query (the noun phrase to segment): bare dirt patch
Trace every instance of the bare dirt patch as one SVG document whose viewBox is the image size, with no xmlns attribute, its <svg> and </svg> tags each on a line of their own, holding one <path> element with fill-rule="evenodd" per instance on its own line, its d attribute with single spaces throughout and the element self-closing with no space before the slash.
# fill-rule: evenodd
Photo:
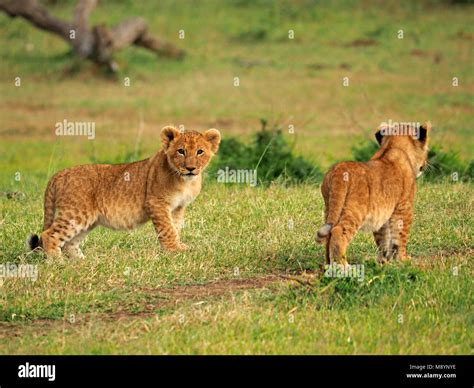
<svg viewBox="0 0 474 388">
<path fill-rule="evenodd" d="M 200 285 L 187 285 L 165 288 L 140 288 L 136 290 L 154 296 L 150 302 L 139 311 L 134 312 L 126 310 L 107 313 L 91 313 L 75 315 L 73 323 L 68 316 L 62 320 L 58 319 L 53 319 L 41 318 L 19 323 L 5 322 L 0 322 L 0 339 L 7 339 L 16 336 L 20 336 L 25 328 L 33 328 L 40 335 L 54 328 L 76 327 L 78 325 L 94 321 L 115 321 L 124 319 L 143 318 L 150 317 L 156 315 L 156 310 L 178 306 L 179 304 L 191 301 L 202 302 L 208 299 L 227 296 L 237 292 L 254 289 L 261 289 L 271 285 L 271 284 L 284 281 L 280 275 L 271 274 L 258 277 L 248 278 L 241 278 L 222 280 L 218 280 Z"/>
<path fill-rule="evenodd" d="M 201 285 L 196 285 L 182 286 L 170 288 L 146 289 L 141 289 L 142 291 L 146 291 L 152 293 L 157 293 L 165 298 L 160 304 L 161 306 L 165 307 L 179 304 L 184 301 L 193 300 L 197 300 L 229 294 L 240 291 L 250 289 L 256 289 L 263 288 L 269 284 L 282 279 L 276 275 L 267 275 L 259 277 L 242 279 L 219 280 Z"/>
<path fill-rule="evenodd" d="M 344 43 L 344 47 L 361 47 L 374 46 L 378 44 L 378 43 L 379 42 L 374 39 L 357 39 L 345 44 Z"/>
<path fill-rule="evenodd" d="M 433 61 L 433 63 L 437 64 L 441 62 L 443 57 L 441 53 L 440 52 L 436 52 L 426 51 L 419 49 L 413 49 L 410 53 L 411 56 L 423 58 L 431 58 Z"/>
</svg>

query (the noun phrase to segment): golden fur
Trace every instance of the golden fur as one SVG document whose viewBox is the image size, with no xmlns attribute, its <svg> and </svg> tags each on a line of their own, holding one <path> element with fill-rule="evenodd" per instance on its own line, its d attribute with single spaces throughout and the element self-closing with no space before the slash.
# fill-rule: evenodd
<svg viewBox="0 0 474 388">
<path fill-rule="evenodd" d="M 201 134 L 193 131 L 181 133 L 178 129 L 168 126 L 161 130 L 162 149 L 152 157 L 138 162 L 113 165 L 86 165 L 70 168 L 59 172 L 50 179 L 45 193 L 44 210 L 44 226 L 40 238 L 34 234 L 29 241 L 31 249 L 41 246 L 48 256 L 61 255 L 62 249 L 71 257 L 83 257 L 79 244 L 89 232 L 99 224 L 114 229 L 130 230 L 151 219 L 155 227 L 161 245 L 166 251 L 183 250 L 187 248 L 180 240 L 180 233 L 185 209 L 200 193 L 202 182 L 202 172 L 218 149 L 221 137 L 218 130 L 210 129 Z"/>
<path fill-rule="evenodd" d="M 328 263 L 335 262 L 344 265 L 348 265 L 345 254 L 347 246 L 359 229 L 373 232 L 379 251 L 378 260 L 384 261 L 396 258 L 403 260 L 407 259 L 406 248 L 409 231 L 412 222 L 414 198 L 416 190 L 416 178 L 420 175 L 427 162 L 428 143 L 431 124 L 428 122 L 407 134 L 387 134 L 381 129 L 375 135 L 381 147 L 368 162 L 341 162 L 332 167 L 325 175 L 321 188 L 325 204 L 325 223 L 317 232 L 316 241 L 326 244 L 326 259 Z M 419 136 L 412 136 L 416 131 Z"/>
</svg>

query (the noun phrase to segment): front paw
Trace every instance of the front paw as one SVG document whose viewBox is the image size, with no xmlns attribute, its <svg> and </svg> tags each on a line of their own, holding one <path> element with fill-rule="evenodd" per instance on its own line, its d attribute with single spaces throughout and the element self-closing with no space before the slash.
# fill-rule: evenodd
<svg viewBox="0 0 474 388">
<path fill-rule="evenodd" d="M 187 249 L 187 245 L 181 242 L 178 242 L 175 244 L 164 246 L 163 245 L 164 250 L 168 252 L 179 252 L 186 251 Z"/>
<path fill-rule="evenodd" d="M 336 264 L 338 268 L 344 270 L 350 266 L 345 255 L 335 259 L 333 262 L 333 264 Z"/>
<path fill-rule="evenodd" d="M 177 250 L 178 251 L 186 251 L 188 248 L 186 244 L 180 242 L 178 245 Z"/>
<path fill-rule="evenodd" d="M 388 263 L 388 261 L 389 261 L 387 257 L 383 255 L 378 255 L 377 258 L 378 263 L 382 265 Z"/>
</svg>

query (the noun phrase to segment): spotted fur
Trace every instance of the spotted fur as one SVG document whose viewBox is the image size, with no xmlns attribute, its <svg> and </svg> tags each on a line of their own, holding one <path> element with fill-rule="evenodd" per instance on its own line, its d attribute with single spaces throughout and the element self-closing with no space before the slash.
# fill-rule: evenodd
<svg viewBox="0 0 474 388">
<path fill-rule="evenodd" d="M 187 247 L 179 240 L 185 209 L 200 193 L 202 182 L 202 172 L 218 149 L 221 137 L 218 130 L 210 129 L 201 134 L 193 131 L 181 133 L 178 129 L 168 126 L 161 130 L 162 149 L 152 157 L 141 161 L 115 165 L 103 164 L 79 166 L 60 171 L 51 178 L 46 188 L 44 200 L 44 222 L 43 231 L 40 236 L 32 235 L 29 240 L 30 249 L 42 247 L 48 256 L 60 256 L 63 251 L 72 257 L 79 258 L 85 257 L 80 248 L 81 242 L 91 230 L 100 225 L 117 230 L 130 230 L 150 220 L 153 222 L 162 248 L 168 251 L 183 250 Z"/>
</svg>

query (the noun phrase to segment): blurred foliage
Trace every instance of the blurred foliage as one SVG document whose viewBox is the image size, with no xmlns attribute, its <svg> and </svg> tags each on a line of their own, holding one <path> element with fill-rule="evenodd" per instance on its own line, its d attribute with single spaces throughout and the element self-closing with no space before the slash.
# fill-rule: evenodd
<svg viewBox="0 0 474 388">
<path fill-rule="evenodd" d="M 210 175 L 216 175 L 219 170 L 224 170 L 227 168 L 230 170 L 257 170 L 258 183 L 266 185 L 275 181 L 285 184 L 293 184 L 305 182 L 319 182 L 322 177 L 322 173 L 319 167 L 311 163 L 301 156 L 296 156 L 293 151 L 294 144 L 290 145 L 283 135 L 281 127 L 275 125 L 271 129 L 267 129 L 267 121 L 263 118 L 261 121 L 262 127 L 260 131 L 254 134 L 250 144 L 245 144 L 234 138 L 223 139 L 218 154 L 217 159 L 212 165 L 210 171 Z"/>
<path fill-rule="evenodd" d="M 461 160 L 456 152 L 450 150 L 446 150 L 441 146 L 436 144 L 431 146 L 428 153 L 428 166 L 423 175 L 424 179 L 431 181 L 435 181 L 447 177 L 453 177 L 452 174 L 457 173 L 457 179 L 464 181 L 470 181 L 474 176 L 474 160 L 471 160 L 468 164 Z M 365 142 L 365 141 L 357 145 L 352 148 L 352 153 L 355 160 L 364 162 L 369 160 L 379 148 L 378 144 L 374 141 Z"/>
</svg>

